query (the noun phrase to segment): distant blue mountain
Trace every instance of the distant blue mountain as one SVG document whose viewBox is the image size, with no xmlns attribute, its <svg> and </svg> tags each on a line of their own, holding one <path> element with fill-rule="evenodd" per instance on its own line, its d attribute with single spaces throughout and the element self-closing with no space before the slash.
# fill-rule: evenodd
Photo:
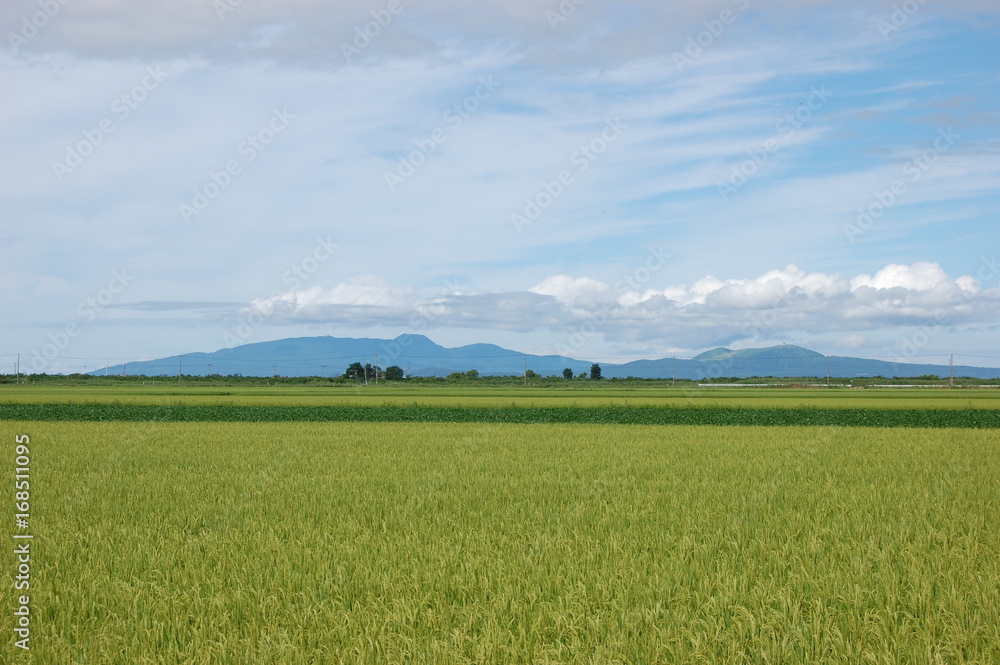
<svg viewBox="0 0 1000 665">
<path fill-rule="evenodd" d="M 377 364 L 384 369 L 396 364 L 413 376 L 441 376 L 476 369 L 483 375 L 522 375 L 526 367 L 543 376 L 562 375 L 564 368 L 571 368 L 574 373 L 589 372 L 592 362 L 558 355 L 541 356 L 522 353 L 491 344 L 475 344 L 453 348 L 442 347 L 423 335 L 404 334 L 392 339 L 316 337 L 296 338 L 249 344 L 208 353 L 194 353 L 109 367 L 107 373 L 154 376 L 199 375 L 211 374 L 254 376 L 339 376 L 354 362 Z M 607 378 L 671 378 L 700 380 L 704 378 L 769 376 L 780 377 L 826 377 L 828 370 L 831 377 L 913 377 L 925 375 L 948 376 L 949 368 L 945 365 L 914 364 L 825 355 L 792 344 L 772 347 L 736 350 L 716 348 L 689 359 L 640 360 L 623 364 L 601 364 L 602 375 Z M 1000 378 L 1000 369 L 955 366 L 955 376 L 982 378 Z M 105 374 L 103 369 L 93 374 Z"/>
</svg>

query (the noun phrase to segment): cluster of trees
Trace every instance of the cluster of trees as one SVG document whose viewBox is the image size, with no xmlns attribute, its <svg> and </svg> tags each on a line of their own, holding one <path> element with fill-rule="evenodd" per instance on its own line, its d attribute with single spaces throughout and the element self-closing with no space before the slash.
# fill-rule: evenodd
<svg viewBox="0 0 1000 665">
<path fill-rule="evenodd" d="M 593 380 L 600 380 L 602 377 L 600 365 L 596 363 L 592 365 L 589 375 L 589 378 Z M 563 371 L 563 379 L 570 380 L 574 379 L 574 374 L 572 368 L 565 368 Z M 578 379 L 584 379 L 588 378 L 588 374 L 584 372 L 582 372 L 575 377 Z"/>
<path fill-rule="evenodd" d="M 346 379 L 370 380 L 374 381 L 381 380 L 398 381 L 406 378 L 404 370 L 395 364 L 383 370 L 377 366 L 373 366 L 369 363 L 363 364 L 359 362 L 355 362 L 348 367 L 343 376 Z"/>
</svg>

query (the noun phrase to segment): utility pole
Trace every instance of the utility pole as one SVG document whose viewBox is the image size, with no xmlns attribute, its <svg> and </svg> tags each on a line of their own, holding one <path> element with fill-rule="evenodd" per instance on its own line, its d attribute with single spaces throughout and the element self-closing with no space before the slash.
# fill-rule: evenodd
<svg viewBox="0 0 1000 665">
<path fill-rule="evenodd" d="M 826 356 L 827 376 L 827 387 L 830 387 L 830 356 L 828 355 Z"/>
<path fill-rule="evenodd" d="M 326 365 L 324 363 L 321 367 L 322 375 L 321 373 L 322 378 L 325 378 L 325 369 Z"/>
<path fill-rule="evenodd" d="M 527 386 L 527 357 L 525 353 L 524 356 L 524 385 Z"/>
<path fill-rule="evenodd" d="M 367 373 L 368 365 L 366 357 L 363 361 L 364 380 L 366 387 L 368 384 L 368 375 Z"/>
<path fill-rule="evenodd" d="M 210 363 L 208 363 L 208 376 L 211 377 L 212 375 L 212 364 Z"/>
<path fill-rule="evenodd" d="M 126 361 L 124 362 L 123 363 L 123 372 L 122 376 L 125 377 L 127 377 L 127 361 Z"/>
<path fill-rule="evenodd" d="M 949 383 L 952 387 L 954 384 L 954 356 L 953 353 L 950 357 L 949 374 Z"/>
<path fill-rule="evenodd" d="M 183 356 L 182 353 L 179 357 L 178 383 L 179 386 L 181 384 L 182 368 L 182 362 Z"/>
<path fill-rule="evenodd" d="M 673 359 L 672 366 L 672 385 L 676 385 L 676 356 L 673 356 L 672 361 Z"/>
<path fill-rule="evenodd" d="M 375 383 L 376 387 L 378 385 L 379 363 L 379 355 L 380 354 L 376 353 L 376 362 L 374 370 L 375 374 Z"/>
<path fill-rule="evenodd" d="M 275 377 L 277 376 L 276 371 L 276 365 L 272 365 L 272 376 Z"/>
<path fill-rule="evenodd" d="M 19 363 L 20 355 L 18 352 L 17 356 L 16 367 L 16 383 L 20 384 L 19 383 Z"/>
</svg>

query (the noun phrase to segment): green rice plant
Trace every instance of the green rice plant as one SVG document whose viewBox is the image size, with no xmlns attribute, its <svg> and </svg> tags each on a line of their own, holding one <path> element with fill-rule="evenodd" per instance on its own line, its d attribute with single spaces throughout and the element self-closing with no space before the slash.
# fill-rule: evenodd
<svg viewBox="0 0 1000 665">
<path fill-rule="evenodd" d="M 5 422 L 2 435 L 32 434 L 33 522 L 37 550 L 31 602 L 36 621 L 32 655 L 36 663 L 749 663 L 1000 663 L 1000 448 L 995 430 L 727 426 L 663 427 L 578 424 Z"/>
<path fill-rule="evenodd" d="M 538 407 L 511 405 L 503 407 L 453 407 L 414 405 L 351 406 L 345 405 L 307 407 L 301 406 L 161 405 L 67 404 L 0 404 L 0 419 L 52 421 L 217 422 L 422 422 L 543 424 L 568 423 L 640 425 L 693 425 L 834 426 L 1000 428 L 1000 410 L 978 409 L 905 410 L 901 409 L 817 408 L 663 407 L 648 406 Z"/>
</svg>

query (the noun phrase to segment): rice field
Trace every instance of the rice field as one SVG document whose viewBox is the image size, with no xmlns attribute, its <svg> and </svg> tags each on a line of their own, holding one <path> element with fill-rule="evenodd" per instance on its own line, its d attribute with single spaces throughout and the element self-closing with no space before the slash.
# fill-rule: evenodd
<svg viewBox="0 0 1000 665">
<path fill-rule="evenodd" d="M 581 663 L 997 663 L 1000 654 L 1000 435 L 989 429 L 435 423 L 28 422 L 0 421 L 0 433 L 12 452 L 15 433 L 32 435 L 33 651 L 17 654 L 10 631 L 2 654 L 12 663 Z M 4 570 L 16 568 L 8 548 Z"/>
<path fill-rule="evenodd" d="M 1000 389 L 971 388 L 957 389 L 849 389 L 845 388 L 819 389 L 741 389 L 687 387 L 667 388 L 622 387 L 565 389 L 521 387 L 499 388 L 394 385 L 390 386 L 272 387 L 179 387 L 173 382 L 160 380 L 151 385 L 83 387 L 63 386 L 0 385 L 0 404 L 93 404 L 198 406 L 347 406 L 506 407 L 634 407 L 787 408 L 940 409 L 983 409 L 1000 410 Z"/>
</svg>

